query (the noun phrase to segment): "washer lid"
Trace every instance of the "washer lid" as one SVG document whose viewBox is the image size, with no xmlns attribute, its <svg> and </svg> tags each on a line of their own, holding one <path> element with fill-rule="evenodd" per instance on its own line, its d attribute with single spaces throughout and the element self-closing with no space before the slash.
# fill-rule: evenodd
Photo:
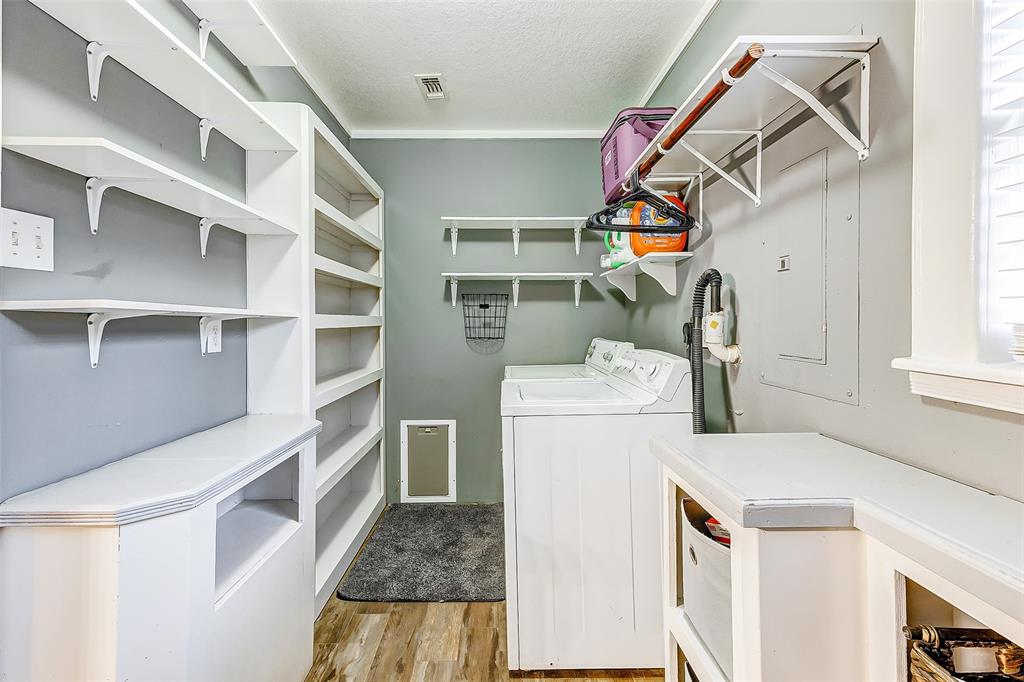
<svg viewBox="0 0 1024 682">
<path fill-rule="evenodd" d="M 579 403 L 584 402 L 605 404 L 610 403 L 634 402 L 633 398 L 602 381 L 585 382 L 573 381 L 554 381 L 552 382 L 533 382 L 520 384 L 518 389 L 520 399 L 526 403 L 559 403 L 568 402 Z"/>
<path fill-rule="evenodd" d="M 591 367 L 583 364 L 566 364 L 564 365 L 521 365 L 505 367 L 505 379 L 520 380 L 539 380 L 562 379 L 594 380 L 604 375 Z"/>
</svg>

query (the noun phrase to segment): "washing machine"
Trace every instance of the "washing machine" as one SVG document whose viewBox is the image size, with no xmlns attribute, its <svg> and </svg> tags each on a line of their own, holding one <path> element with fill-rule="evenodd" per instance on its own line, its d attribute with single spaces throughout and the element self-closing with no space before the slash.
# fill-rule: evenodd
<svg viewBox="0 0 1024 682">
<path fill-rule="evenodd" d="M 625 351 L 634 348 L 632 343 L 595 337 L 591 342 L 585 354 L 584 363 L 576 364 L 530 365 L 511 365 L 505 367 L 504 378 L 516 380 L 549 380 L 566 379 L 591 380 L 600 378 L 607 374 Z"/>
<path fill-rule="evenodd" d="M 590 381 L 567 379 L 503 381 L 501 387 L 509 666 L 514 670 L 601 668 L 655 668 L 664 666 L 661 587 L 661 507 L 660 466 L 648 447 L 652 437 L 675 437 L 692 431 L 690 365 L 687 359 L 654 350 L 624 349 L 607 373 Z"/>
</svg>

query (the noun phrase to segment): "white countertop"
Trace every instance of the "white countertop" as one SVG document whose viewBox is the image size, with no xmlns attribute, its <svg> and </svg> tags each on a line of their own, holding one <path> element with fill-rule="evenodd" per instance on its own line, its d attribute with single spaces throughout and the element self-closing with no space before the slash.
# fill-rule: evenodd
<svg viewBox="0 0 1024 682">
<path fill-rule="evenodd" d="M 1024 621 L 1024 503 L 988 493 L 817 434 L 704 434 L 652 440 L 652 450 L 664 464 L 740 527 L 767 529 L 820 528 L 857 528 L 932 570 L 950 576 L 959 584 L 968 579 Z"/>
<path fill-rule="evenodd" d="M 0 526 L 27 525 L 120 525 L 193 508 L 224 491 L 287 452 L 292 451 L 319 432 L 321 424 L 312 418 L 296 414 L 249 415 L 131 456 L 58 482 L 11 498 L 0 504 Z"/>
</svg>

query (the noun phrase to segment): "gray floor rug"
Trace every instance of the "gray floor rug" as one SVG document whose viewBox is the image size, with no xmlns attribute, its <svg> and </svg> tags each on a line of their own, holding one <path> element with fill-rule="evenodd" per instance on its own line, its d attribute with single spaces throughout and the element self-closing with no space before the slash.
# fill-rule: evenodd
<svg viewBox="0 0 1024 682">
<path fill-rule="evenodd" d="M 502 505 L 438 504 L 396 504 L 387 508 L 356 561 L 336 591 L 339 598 L 354 601 L 412 601 L 435 602 L 460 601 L 499 601 L 505 599 L 503 523 Z"/>
</svg>

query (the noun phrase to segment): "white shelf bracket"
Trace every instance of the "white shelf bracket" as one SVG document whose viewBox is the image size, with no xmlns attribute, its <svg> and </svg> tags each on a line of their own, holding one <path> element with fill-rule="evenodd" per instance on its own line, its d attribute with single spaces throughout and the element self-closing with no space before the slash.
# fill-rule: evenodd
<svg viewBox="0 0 1024 682">
<path fill-rule="evenodd" d="M 512 284 L 513 303 L 513 307 L 516 308 L 518 307 L 519 290 L 520 280 L 517 276 L 511 280 Z"/>
<path fill-rule="evenodd" d="M 200 148 L 201 156 L 201 160 L 205 162 L 207 158 L 207 152 L 210 134 L 215 127 L 213 122 L 207 118 L 202 118 L 199 123 Z"/>
<path fill-rule="evenodd" d="M 646 262 L 640 261 L 639 266 L 640 270 L 656 280 L 668 295 L 675 296 L 677 291 L 676 262 Z"/>
<path fill-rule="evenodd" d="M 91 313 L 87 319 L 87 329 L 91 367 L 95 369 L 98 365 L 100 351 L 104 330 L 107 323 L 113 320 L 124 319 L 145 316 L 151 313 L 122 313 L 118 314 L 110 313 Z"/>
<path fill-rule="evenodd" d="M 156 46 L 128 43 L 101 43 L 94 41 L 89 43 L 86 48 L 86 54 L 89 88 L 92 101 L 98 101 L 100 82 L 103 64 L 106 58 L 120 52 L 131 50 L 164 50 L 177 51 L 177 46 Z"/>
<path fill-rule="evenodd" d="M 755 67 L 766 77 L 799 98 L 856 152 L 859 160 L 866 160 L 869 156 L 869 114 L 870 92 L 870 58 L 867 53 L 830 51 L 794 50 L 778 50 L 766 52 L 765 56 L 774 57 L 829 58 L 858 60 L 860 63 L 861 86 L 860 91 L 860 136 L 855 135 L 811 93 L 801 86 L 767 65 L 764 61 L 759 61 Z"/>
<path fill-rule="evenodd" d="M 199 23 L 199 53 L 200 59 L 205 60 L 210 36 L 216 33 L 217 29 L 232 27 L 249 27 L 256 28 L 264 26 L 262 22 L 219 22 L 208 19 L 201 19 Z"/>
<path fill-rule="evenodd" d="M 457 256 L 458 228 L 457 223 L 453 222 L 450 228 L 450 234 L 452 254 L 453 256 Z"/>
<path fill-rule="evenodd" d="M 575 255 L 579 256 L 581 252 L 581 243 L 583 226 L 582 224 L 574 227 L 574 239 Z"/>
<path fill-rule="evenodd" d="M 755 207 L 759 207 L 761 203 L 760 190 L 760 175 L 762 144 L 760 133 L 755 136 L 757 141 L 756 154 L 756 164 L 757 170 L 755 178 L 755 187 L 756 193 L 751 191 L 714 162 L 691 145 L 684 139 L 680 139 L 677 144 L 685 149 L 702 163 L 752 201 Z"/>
<path fill-rule="evenodd" d="M 606 276 L 608 282 L 623 292 L 629 301 L 636 302 L 636 278 L 635 274 L 625 274 L 613 271 Z"/>
<path fill-rule="evenodd" d="M 578 308 L 580 304 L 582 284 L 583 280 L 582 278 L 575 278 L 574 281 L 574 297 L 575 307 Z"/>
<path fill-rule="evenodd" d="M 458 280 L 454 276 L 449 279 L 450 292 L 452 303 L 452 308 L 454 308 L 458 305 L 456 304 L 457 298 Z"/>
<path fill-rule="evenodd" d="M 201 258 L 206 259 L 207 255 L 207 246 L 210 233 L 213 225 L 220 224 L 220 219 L 214 218 L 201 218 L 199 222 L 199 233 L 201 253 Z"/>
<path fill-rule="evenodd" d="M 91 177 L 86 180 L 86 196 L 90 230 L 94 236 L 98 233 L 99 218 L 102 201 L 105 191 L 111 187 L 119 187 L 127 184 L 149 182 L 175 182 L 171 178 L 135 178 L 111 177 L 107 178 Z"/>
<path fill-rule="evenodd" d="M 516 258 L 519 254 L 520 236 L 520 228 L 517 222 L 514 222 L 512 228 L 512 235 L 514 255 Z"/>
</svg>

